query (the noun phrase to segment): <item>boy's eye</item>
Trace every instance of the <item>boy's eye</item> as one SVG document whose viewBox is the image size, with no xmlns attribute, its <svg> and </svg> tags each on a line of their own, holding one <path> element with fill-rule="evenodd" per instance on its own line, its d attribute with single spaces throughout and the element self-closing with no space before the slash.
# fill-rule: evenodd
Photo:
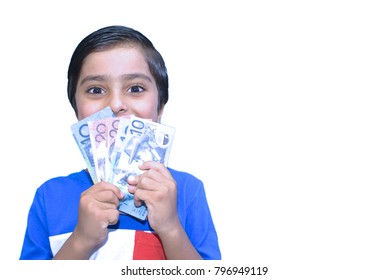
<svg viewBox="0 0 389 280">
<path fill-rule="evenodd" d="M 139 93 L 144 91 L 144 88 L 140 86 L 136 85 L 137 86 L 132 86 L 128 89 L 128 93 L 129 92 L 134 94 Z"/>
<path fill-rule="evenodd" d="M 89 89 L 88 88 L 88 93 L 95 94 L 100 94 L 104 93 L 103 89 L 98 87 L 93 87 Z"/>
</svg>

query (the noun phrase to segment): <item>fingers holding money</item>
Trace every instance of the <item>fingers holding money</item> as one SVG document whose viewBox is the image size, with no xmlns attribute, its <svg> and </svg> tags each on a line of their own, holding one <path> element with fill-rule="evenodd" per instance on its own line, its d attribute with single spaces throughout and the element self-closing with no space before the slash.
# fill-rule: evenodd
<svg viewBox="0 0 389 280">
<path fill-rule="evenodd" d="M 177 193 L 176 190 L 176 183 L 167 168 L 161 163 L 149 161 L 138 167 L 145 171 L 142 174 L 128 179 L 129 186 L 129 192 L 134 193 L 134 201 L 135 205 L 140 205 L 144 202 L 148 209 L 148 219 L 153 229 L 157 231 L 162 231 L 166 228 L 171 228 L 177 224 L 178 218 L 176 208 Z"/>
<path fill-rule="evenodd" d="M 85 239 L 91 240 L 95 247 L 99 245 L 106 239 L 108 232 L 107 228 L 109 225 L 116 224 L 119 216 L 119 212 L 117 208 L 119 204 L 119 200 L 124 197 L 122 192 L 114 185 L 104 182 L 100 182 L 82 193 L 80 198 L 79 207 L 77 229 L 77 233 Z"/>
<path fill-rule="evenodd" d="M 129 185 L 128 186 L 128 192 L 134 195 L 134 205 L 137 207 L 141 206 L 143 204 L 143 200 L 139 198 L 139 190 L 137 190 L 137 186 L 139 182 L 139 176 L 132 176 L 128 177 L 127 181 Z M 135 196 L 136 190 L 137 192 L 137 196 L 136 194 Z"/>
<path fill-rule="evenodd" d="M 123 198 L 124 194 L 115 186 L 111 184 L 105 182 L 101 182 L 89 189 L 89 195 L 86 191 L 85 194 L 90 196 L 90 197 L 103 204 L 114 204 L 115 208 L 119 205 L 119 200 Z"/>
</svg>

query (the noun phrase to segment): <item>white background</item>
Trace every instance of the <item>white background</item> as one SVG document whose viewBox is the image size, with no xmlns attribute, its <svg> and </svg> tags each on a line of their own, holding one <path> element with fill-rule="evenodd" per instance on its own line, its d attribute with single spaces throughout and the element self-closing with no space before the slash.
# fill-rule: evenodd
<svg viewBox="0 0 389 280">
<path fill-rule="evenodd" d="M 1 261 L 18 260 L 22 244 L 28 211 L 36 188 L 49 178 L 68 174 L 84 168 L 84 162 L 71 135 L 70 126 L 76 119 L 67 98 L 67 67 L 74 48 L 83 37 L 101 27 L 113 24 L 126 25 L 137 29 L 149 37 L 166 61 L 170 80 L 170 98 L 161 122 L 177 127 L 169 165 L 173 168 L 190 172 L 203 180 L 219 238 L 223 259 L 230 264 L 247 263 L 271 267 L 273 279 L 384 279 L 388 274 L 388 222 L 389 114 L 388 110 L 389 44 L 389 10 L 384 1 L 164 1 L 26 1 L 2 1 L 0 9 L 1 153 Z"/>
</svg>

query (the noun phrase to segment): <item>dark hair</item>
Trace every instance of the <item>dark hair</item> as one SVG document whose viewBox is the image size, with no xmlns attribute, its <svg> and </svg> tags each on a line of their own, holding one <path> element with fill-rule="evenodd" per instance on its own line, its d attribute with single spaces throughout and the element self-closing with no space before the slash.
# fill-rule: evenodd
<svg viewBox="0 0 389 280">
<path fill-rule="evenodd" d="M 150 40 L 138 31 L 128 27 L 117 25 L 102 28 L 90 34 L 81 41 L 76 48 L 71 58 L 68 70 L 68 84 L 67 88 L 68 94 L 68 98 L 77 116 L 78 115 L 75 97 L 77 84 L 79 79 L 81 69 L 86 57 L 93 52 L 106 50 L 119 45 L 134 44 L 142 49 L 145 55 L 146 61 L 149 67 L 151 73 L 155 80 L 158 91 L 158 110 L 161 110 L 168 100 L 168 75 L 164 60 L 159 52 L 155 48 Z"/>
</svg>

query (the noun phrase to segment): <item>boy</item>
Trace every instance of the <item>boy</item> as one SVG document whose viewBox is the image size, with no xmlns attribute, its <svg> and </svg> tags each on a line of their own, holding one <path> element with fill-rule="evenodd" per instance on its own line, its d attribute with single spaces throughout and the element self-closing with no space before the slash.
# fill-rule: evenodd
<svg viewBox="0 0 389 280">
<path fill-rule="evenodd" d="M 140 175 L 128 178 L 128 191 L 134 194 L 136 205 L 146 204 L 148 211 L 147 221 L 141 221 L 128 215 L 119 214 L 118 205 L 124 194 L 115 186 L 107 182 L 101 182 L 94 184 L 87 170 L 83 170 L 64 177 L 58 177 L 47 181 L 37 190 L 29 212 L 26 232 L 20 259 L 217 259 L 221 258 L 216 231 L 211 216 L 202 182 L 190 174 L 171 169 L 158 162 L 146 161 L 139 168 L 145 172 Z M 82 40 L 73 53 L 68 70 L 68 97 L 78 119 L 83 119 L 104 108 L 110 106 L 116 117 L 127 117 L 134 115 L 138 117 L 160 122 L 164 107 L 168 100 L 168 76 L 163 58 L 146 37 L 136 30 L 122 26 L 108 26 L 92 33 Z"/>
</svg>

